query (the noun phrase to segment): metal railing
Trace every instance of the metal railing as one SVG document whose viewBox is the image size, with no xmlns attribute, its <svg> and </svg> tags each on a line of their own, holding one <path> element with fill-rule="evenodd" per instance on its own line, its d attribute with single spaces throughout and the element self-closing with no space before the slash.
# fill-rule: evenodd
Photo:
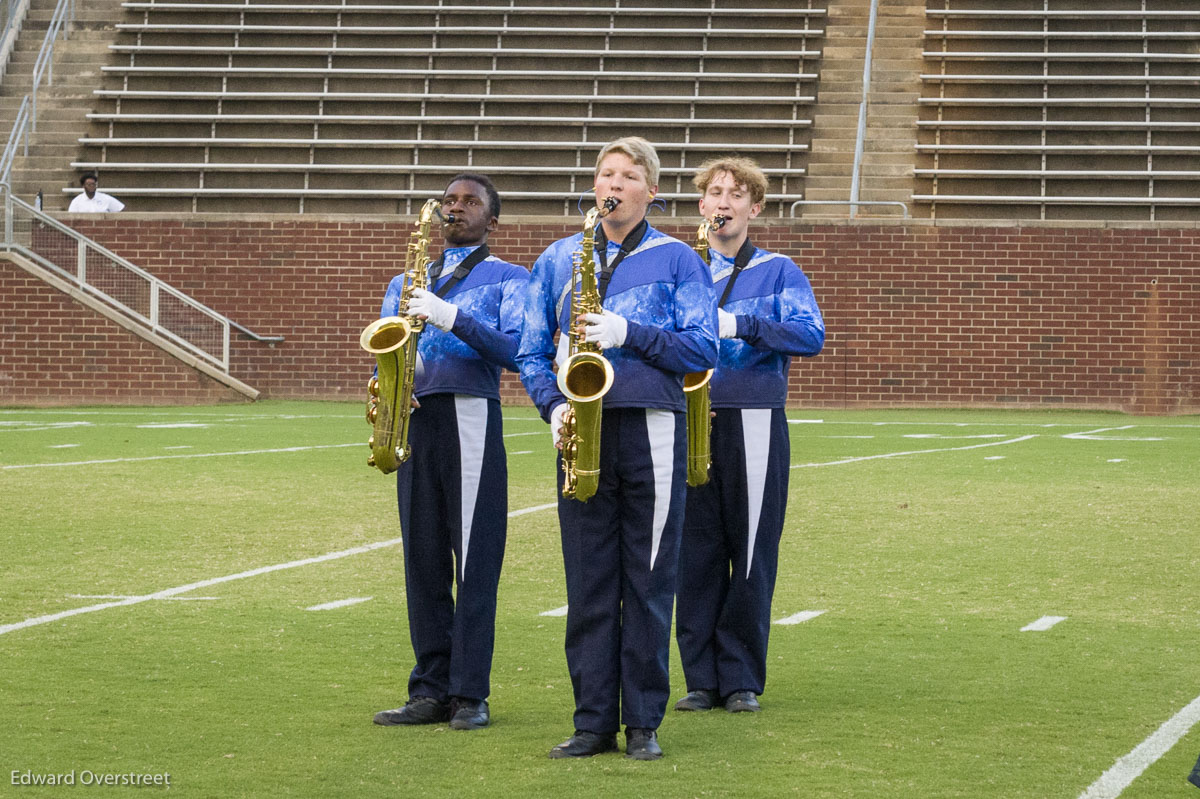
<svg viewBox="0 0 1200 799">
<path fill-rule="evenodd" d="M 59 0 L 51 19 L 33 70 L 30 93 L 23 99 L 0 160 L 0 187 L 9 186 L 9 179 L 16 156 L 19 143 L 24 142 L 24 155 L 28 155 L 28 139 L 31 132 L 36 131 L 37 113 L 37 98 L 44 77 L 48 86 L 52 85 L 53 77 L 52 67 L 55 43 L 61 31 L 63 39 L 67 38 L 70 22 L 74 19 L 75 0 Z M 16 14 L 19 0 L 0 0 L 12 4 L 10 13 Z M 8 32 L 6 25 L 5 37 L 0 37 L 0 42 L 7 40 Z M 0 63 L 0 76 L 4 66 Z"/>
<path fill-rule="evenodd" d="M 38 56 L 34 65 L 30 96 L 32 100 L 31 129 L 36 131 L 37 111 L 37 97 L 44 76 L 48 86 L 53 85 L 53 68 L 54 44 L 61 31 L 64 41 L 67 37 L 70 23 L 73 19 L 76 5 L 75 0 L 59 0 L 51 19 Z"/>
<path fill-rule="evenodd" d="M 253 336 L 245 329 L 77 232 L 12 195 L 10 191 L 1 189 L 4 210 L 2 250 L 17 253 L 66 280 L 91 296 L 100 300 L 149 332 L 165 338 L 175 345 L 229 373 L 231 326 Z"/>
<path fill-rule="evenodd" d="M 851 216 L 857 216 L 857 206 L 862 205 L 889 206 L 902 208 L 904 219 L 910 218 L 910 212 L 907 204 L 900 201 L 874 201 L 855 199 L 853 200 L 801 200 L 793 202 L 790 207 L 790 217 L 795 218 L 797 208 L 801 206 L 826 205 L 846 205 L 851 207 Z"/>
<path fill-rule="evenodd" d="M 9 186 L 10 172 L 15 161 L 17 149 L 23 146 L 23 155 L 28 156 L 28 142 L 30 133 L 29 124 L 29 118 L 31 114 L 31 104 L 30 97 L 26 96 L 22 101 L 15 118 L 11 135 L 0 157 L 0 189 Z"/>
</svg>

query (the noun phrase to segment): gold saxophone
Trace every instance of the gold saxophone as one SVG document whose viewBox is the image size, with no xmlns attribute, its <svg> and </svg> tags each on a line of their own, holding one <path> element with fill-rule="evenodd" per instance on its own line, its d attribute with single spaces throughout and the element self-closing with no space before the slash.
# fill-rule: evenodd
<svg viewBox="0 0 1200 799">
<path fill-rule="evenodd" d="M 713 368 L 705 371 L 688 373 L 684 378 L 684 389 L 687 405 L 687 485 L 698 486 L 708 482 L 711 463 L 711 416 L 709 392 L 709 383 L 713 374 Z M 706 264 L 710 262 L 708 237 L 710 230 L 719 229 L 726 223 L 726 217 L 718 214 L 709 219 L 703 219 L 697 230 L 694 248 Z"/>
<path fill-rule="evenodd" d="M 378 368 L 368 385 L 367 421 L 373 425 L 373 433 L 368 442 L 371 452 L 366 463 L 386 474 L 393 472 L 409 458 L 408 433 L 415 379 L 418 337 L 425 325 L 425 321 L 406 312 L 415 289 L 428 289 L 430 229 L 434 215 L 440 215 L 440 202 L 430 198 L 421 210 L 417 226 L 412 233 L 407 247 L 402 289 L 397 316 L 384 317 L 369 324 L 360 335 L 360 347 L 376 356 Z"/>
<path fill-rule="evenodd" d="M 598 344 L 584 341 L 578 331 L 582 314 L 603 312 L 595 275 L 594 232 L 598 220 L 613 210 L 620 201 L 610 196 L 604 200 L 602 206 L 591 209 L 584 218 L 582 247 L 573 256 L 573 264 L 568 357 L 558 372 L 557 383 L 569 406 L 562 419 L 562 465 L 564 476 L 562 495 L 584 502 L 591 498 L 598 488 L 602 399 L 611 387 L 614 376 L 611 364 L 602 354 Z"/>
</svg>

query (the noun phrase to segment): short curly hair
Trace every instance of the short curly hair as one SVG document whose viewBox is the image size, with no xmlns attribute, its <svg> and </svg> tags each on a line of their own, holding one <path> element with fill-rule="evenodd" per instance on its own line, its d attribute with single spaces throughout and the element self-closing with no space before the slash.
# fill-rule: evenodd
<svg viewBox="0 0 1200 799">
<path fill-rule="evenodd" d="M 752 202 L 756 204 L 764 201 L 768 184 L 768 179 L 761 168 L 753 159 L 737 156 L 727 156 L 706 161 L 699 168 L 693 179 L 694 184 L 701 194 L 705 193 L 710 183 L 722 173 L 728 173 L 738 185 L 744 186 L 751 195 Z"/>
</svg>

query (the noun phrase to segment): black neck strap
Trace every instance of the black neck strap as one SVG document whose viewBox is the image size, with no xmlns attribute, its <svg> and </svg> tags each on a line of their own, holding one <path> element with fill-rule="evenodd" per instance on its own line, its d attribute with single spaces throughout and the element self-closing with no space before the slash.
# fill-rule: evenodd
<svg viewBox="0 0 1200 799">
<path fill-rule="evenodd" d="M 481 245 L 473 251 L 461 262 L 457 265 L 452 275 L 435 293 L 439 298 L 443 298 L 451 289 L 465 278 L 476 265 L 486 259 L 490 255 L 487 243 Z M 436 274 L 440 276 L 441 267 L 444 262 L 444 254 L 429 268 L 430 274 Z"/>
<path fill-rule="evenodd" d="M 735 257 L 733 268 L 717 307 L 723 307 L 730 295 L 735 282 L 738 276 L 747 265 L 755 252 L 755 248 L 747 237 L 744 241 Z"/>
<path fill-rule="evenodd" d="M 609 282 L 618 265 L 638 246 L 644 237 L 648 228 L 648 222 L 644 219 L 623 239 L 618 254 L 609 266 L 607 255 L 608 240 L 602 225 L 598 225 L 596 237 L 598 255 L 601 267 L 601 273 L 598 280 L 598 290 L 602 301 L 606 295 Z"/>
</svg>

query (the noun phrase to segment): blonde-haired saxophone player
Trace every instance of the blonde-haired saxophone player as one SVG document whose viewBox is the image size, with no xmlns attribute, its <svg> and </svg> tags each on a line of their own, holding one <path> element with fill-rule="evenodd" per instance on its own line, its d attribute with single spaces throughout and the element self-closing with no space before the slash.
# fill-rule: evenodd
<svg viewBox="0 0 1200 799">
<path fill-rule="evenodd" d="M 603 401 L 597 490 L 585 501 L 560 494 L 558 506 L 568 601 L 566 656 L 575 696 L 574 736 L 549 751 L 552 758 L 583 757 L 616 750 L 616 733 L 624 722 L 627 757 L 649 760 L 663 756 L 655 735 L 669 699 L 668 658 L 686 475 L 685 403 L 682 388 L 683 374 L 709 369 L 716 363 L 717 331 L 711 280 L 691 247 L 650 227 L 644 218 L 657 188 L 659 160 L 652 146 L 643 139 L 631 136 L 607 144 L 599 154 L 594 178 L 598 206 L 610 197 L 618 201 L 596 228 L 594 256 L 603 309 L 579 319 L 585 340 L 599 344 L 613 371 L 614 379 Z M 565 331 L 556 349 L 554 334 L 572 328 L 570 292 L 574 257 L 583 239 L 582 232 L 552 244 L 533 265 L 518 363 L 525 387 L 558 440 L 560 421 L 567 406 L 551 366 L 569 338 Z"/>
<path fill-rule="evenodd" d="M 701 193 L 698 210 L 705 218 L 721 215 L 726 222 L 709 233 L 709 262 L 719 308 L 720 358 L 710 384 L 710 401 L 715 413 L 712 423 L 710 480 L 704 485 L 689 487 L 681 553 L 676 635 L 689 694 L 676 703 L 675 710 L 700 711 L 722 704 L 730 712 L 756 711 L 764 688 L 770 609 L 787 498 L 790 458 L 788 427 L 784 412 L 791 357 L 817 355 L 824 343 L 824 323 L 806 276 L 788 257 L 752 246 L 748 236 L 748 223 L 760 213 L 768 180 L 753 160 L 729 157 L 702 164 L 694 182 Z"/>
<path fill-rule="evenodd" d="M 441 199 L 445 247 L 439 260 L 430 265 L 429 289 L 416 289 L 407 312 L 427 321 L 419 339 L 414 395 L 420 406 L 413 409 L 409 426 L 410 457 L 397 470 L 397 497 L 404 549 L 405 584 L 410 635 L 416 661 L 407 682 L 408 703 L 401 707 L 376 713 L 374 723 L 386 726 L 446 722 L 454 729 L 467 730 L 487 726 L 497 589 L 506 541 L 507 477 L 499 397 L 499 379 L 502 368 L 514 370 L 528 271 L 490 255 L 486 238 L 497 226 L 501 199 L 488 177 L 467 173 L 452 178 Z M 403 281 L 402 275 L 393 280 L 384 299 L 381 317 L 397 315 Z"/>
</svg>

